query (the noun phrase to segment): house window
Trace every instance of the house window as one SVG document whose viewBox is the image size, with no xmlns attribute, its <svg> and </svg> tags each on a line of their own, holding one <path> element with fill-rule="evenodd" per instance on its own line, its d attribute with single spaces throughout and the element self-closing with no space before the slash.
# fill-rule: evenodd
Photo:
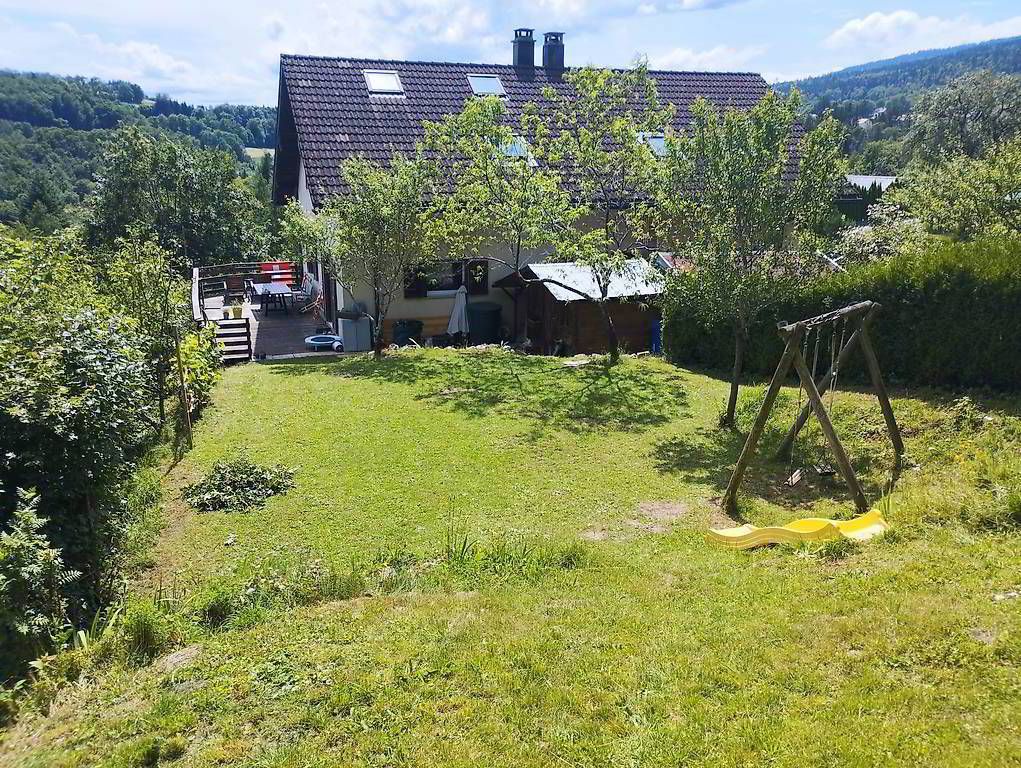
<svg viewBox="0 0 1021 768">
<path fill-rule="evenodd" d="M 506 95 L 505 90 L 499 77 L 495 75 L 473 74 L 468 74 L 467 78 L 474 94 L 478 96 L 498 96 L 502 97 Z"/>
<path fill-rule="evenodd" d="M 410 273 L 405 281 L 404 298 L 435 298 L 452 296 L 463 284 L 470 295 L 484 295 L 489 293 L 488 261 L 483 259 L 477 260 L 459 260 L 439 263 Z"/>
<path fill-rule="evenodd" d="M 403 86 L 397 72 L 392 70 L 363 70 L 363 74 L 370 94 L 397 95 L 404 93 Z"/>
<path fill-rule="evenodd" d="M 440 264 L 436 266 L 425 275 L 427 295 L 454 292 L 464 284 L 464 266 L 462 261 L 454 261 Z"/>
<path fill-rule="evenodd" d="M 667 150 L 664 134 L 659 133 L 639 132 L 638 136 L 639 140 L 647 144 L 654 155 L 658 157 L 666 156 Z"/>
<path fill-rule="evenodd" d="M 535 167 L 537 164 L 531 152 L 527 142 L 522 136 L 515 136 L 500 149 L 505 156 L 512 158 L 524 159 L 528 162 L 529 166 Z"/>
</svg>

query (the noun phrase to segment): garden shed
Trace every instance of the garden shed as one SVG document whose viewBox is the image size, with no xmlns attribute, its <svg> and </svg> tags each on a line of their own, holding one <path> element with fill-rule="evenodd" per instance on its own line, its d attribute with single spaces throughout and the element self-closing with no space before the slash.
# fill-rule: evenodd
<svg viewBox="0 0 1021 768">
<path fill-rule="evenodd" d="M 521 292 L 527 336 L 535 350 L 544 354 L 584 354 L 606 352 L 607 344 L 605 325 L 596 299 L 600 294 L 595 274 L 590 267 L 572 262 L 531 263 L 521 269 L 521 277 L 514 273 L 496 282 L 494 287 Z M 660 319 L 658 299 L 663 287 L 661 274 L 644 260 L 633 259 L 611 279 L 607 296 L 607 306 L 624 350 L 633 352 L 648 350 Z"/>
</svg>

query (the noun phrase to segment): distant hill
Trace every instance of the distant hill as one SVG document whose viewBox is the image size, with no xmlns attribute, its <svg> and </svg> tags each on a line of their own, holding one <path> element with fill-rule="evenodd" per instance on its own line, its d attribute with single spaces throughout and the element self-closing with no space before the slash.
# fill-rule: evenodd
<svg viewBox="0 0 1021 768">
<path fill-rule="evenodd" d="M 124 125 L 138 125 L 151 132 L 169 135 L 201 146 L 231 152 L 241 165 L 253 169 L 258 159 L 250 149 L 276 147 L 276 108 L 227 104 L 213 107 L 193 106 L 161 94 L 147 95 L 140 86 L 127 82 L 0 70 L 0 223 L 20 223 L 45 233 L 69 222 L 68 212 L 92 192 L 102 147 L 117 128 Z"/>
<path fill-rule="evenodd" d="M 829 74 L 776 84 L 777 89 L 788 90 L 794 85 L 806 96 L 814 112 L 846 102 L 871 102 L 873 109 L 895 99 L 902 98 L 910 101 L 923 91 L 942 85 L 956 77 L 975 70 L 986 69 L 1009 74 L 1021 73 L 1021 37 L 1014 37 L 942 49 L 927 50 L 849 67 Z M 864 116 L 867 109 L 863 106 L 860 116 Z"/>
</svg>

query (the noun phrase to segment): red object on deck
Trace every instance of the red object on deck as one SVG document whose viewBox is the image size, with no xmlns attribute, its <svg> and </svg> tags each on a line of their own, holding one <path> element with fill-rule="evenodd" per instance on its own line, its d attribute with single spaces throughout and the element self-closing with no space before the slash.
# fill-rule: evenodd
<svg viewBox="0 0 1021 768">
<path fill-rule="evenodd" d="M 260 262 L 260 271 L 268 275 L 272 282 L 279 282 L 292 283 L 295 277 L 294 266 L 293 262 L 283 261 Z"/>
</svg>

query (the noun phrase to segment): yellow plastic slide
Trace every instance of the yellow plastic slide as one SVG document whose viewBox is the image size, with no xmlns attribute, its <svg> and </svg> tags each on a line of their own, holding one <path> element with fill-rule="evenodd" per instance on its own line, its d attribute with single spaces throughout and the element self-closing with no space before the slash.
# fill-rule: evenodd
<svg viewBox="0 0 1021 768">
<path fill-rule="evenodd" d="M 708 535 L 711 540 L 730 548 L 746 549 L 771 544 L 794 544 L 832 539 L 842 536 L 849 539 L 864 541 L 884 533 L 890 527 L 877 509 L 848 521 L 840 521 L 822 518 L 805 518 L 796 520 L 786 525 L 760 528 L 749 524 L 727 529 L 710 529 Z"/>
</svg>

